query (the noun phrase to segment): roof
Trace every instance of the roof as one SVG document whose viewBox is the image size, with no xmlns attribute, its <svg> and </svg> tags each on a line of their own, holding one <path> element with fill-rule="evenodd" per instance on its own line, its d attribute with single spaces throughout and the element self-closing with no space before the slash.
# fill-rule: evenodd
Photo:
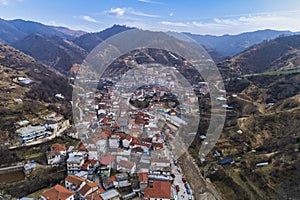
<svg viewBox="0 0 300 200">
<path fill-rule="evenodd" d="M 165 159 L 151 158 L 151 163 L 170 163 L 172 162 L 168 159 Z"/>
<path fill-rule="evenodd" d="M 107 191 L 104 193 L 100 194 L 101 197 L 105 200 L 106 200 L 116 197 L 120 195 L 117 190 L 113 189 L 108 191 Z"/>
<path fill-rule="evenodd" d="M 149 187 L 145 189 L 145 195 L 143 195 L 147 198 L 163 198 L 170 199 L 171 197 L 171 183 L 169 182 L 158 181 L 154 181 L 153 183 L 153 187 L 151 188 Z"/>
<path fill-rule="evenodd" d="M 103 165 L 107 165 L 114 161 L 115 160 L 115 156 L 111 155 L 107 155 L 107 156 L 102 157 L 100 161 L 101 164 Z"/>
<path fill-rule="evenodd" d="M 85 180 L 77 176 L 73 175 L 68 175 L 65 180 L 66 181 L 78 186 L 82 184 L 84 181 L 85 183 Z"/>
<path fill-rule="evenodd" d="M 52 151 L 66 151 L 67 149 L 65 145 L 61 145 L 57 143 L 56 143 L 52 145 L 51 148 Z"/>
<path fill-rule="evenodd" d="M 110 179 L 112 181 L 117 181 L 116 176 L 111 176 Z"/>
<path fill-rule="evenodd" d="M 123 168 L 131 170 L 134 166 L 134 162 L 130 161 L 122 160 L 120 160 L 118 164 L 118 166 Z"/>
<path fill-rule="evenodd" d="M 81 145 L 76 149 L 79 151 L 88 151 L 85 145 L 83 144 Z"/>
<path fill-rule="evenodd" d="M 227 158 L 223 158 L 225 159 L 219 161 L 219 164 L 223 165 L 226 164 L 233 163 L 234 161 L 232 158 L 228 157 Z"/>
<path fill-rule="evenodd" d="M 102 188 L 100 188 L 94 192 L 90 194 L 85 197 L 86 199 L 87 200 L 103 200 L 100 196 L 100 194 L 105 192 L 106 191 Z"/>
<path fill-rule="evenodd" d="M 85 197 L 86 196 L 87 196 L 90 189 L 98 187 L 97 188 L 100 186 L 98 184 L 94 182 L 90 182 L 86 181 L 86 184 L 78 191 L 79 193 L 80 194 Z"/>
<path fill-rule="evenodd" d="M 75 193 L 62 186 L 58 184 L 53 187 L 49 189 L 44 191 L 42 194 L 42 196 L 48 200 L 65 200 L 74 195 Z"/>
<path fill-rule="evenodd" d="M 160 149 L 164 148 L 164 144 L 162 143 L 154 143 L 153 146 L 155 149 Z"/>
<path fill-rule="evenodd" d="M 148 180 L 148 173 L 146 172 L 143 172 L 139 173 L 139 181 L 142 182 L 147 182 Z"/>
</svg>

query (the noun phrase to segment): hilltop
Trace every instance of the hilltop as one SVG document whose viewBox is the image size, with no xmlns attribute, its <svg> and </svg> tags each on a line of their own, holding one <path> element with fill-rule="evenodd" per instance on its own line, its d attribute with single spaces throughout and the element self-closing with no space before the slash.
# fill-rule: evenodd
<svg viewBox="0 0 300 200">
<path fill-rule="evenodd" d="M 271 71 L 279 70 L 287 68 L 292 68 L 300 65 L 299 54 L 300 56 L 300 35 L 295 35 L 291 36 L 281 37 L 272 40 L 255 45 L 236 56 L 235 56 L 229 60 L 228 65 L 229 67 L 234 68 L 238 70 L 244 74 L 249 73 L 259 73 Z"/>
</svg>

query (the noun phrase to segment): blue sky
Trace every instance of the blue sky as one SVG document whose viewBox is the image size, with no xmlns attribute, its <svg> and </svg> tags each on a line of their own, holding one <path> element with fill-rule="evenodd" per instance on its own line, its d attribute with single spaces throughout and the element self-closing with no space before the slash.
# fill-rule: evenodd
<svg viewBox="0 0 300 200">
<path fill-rule="evenodd" d="M 14 19 L 19 18 L 41 22 L 46 24 L 64 26 L 74 29 L 79 29 L 91 32 L 95 32 L 111 26 L 114 24 L 123 24 L 146 29 L 155 30 L 187 32 L 218 35 L 227 34 L 235 34 L 243 32 L 264 29 L 289 30 L 296 31 L 300 30 L 300 0 L 234 0 L 90 0 L 86 1 L 82 0 L 0 0 L 0 18 L 7 19 Z"/>
</svg>

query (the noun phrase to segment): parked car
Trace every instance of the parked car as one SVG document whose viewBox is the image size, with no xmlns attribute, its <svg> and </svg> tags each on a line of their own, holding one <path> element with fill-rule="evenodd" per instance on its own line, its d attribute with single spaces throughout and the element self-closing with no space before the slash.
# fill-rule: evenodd
<svg viewBox="0 0 300 200">
<path fill-rule="evenodd" d="M 177 166 L 177 162 L 178 161 L 174 160 L 174 165 Z"/>
<path fill-rule="evenodd" d="M 190 189 L 188 188 L 187 187 L 186 191 L 189 196 L 191 193 Z"/>
<path fill-rule="evenodd" d="M 189 187 L 187 183 L 184 183 L 185 188 L 188 189 L 189 189 Z"/>
<path fill-rule="evenodd" d="M 170 176 L 174 179 L 176 177 L 175 174 L 170 174 Z"/>
<path fill-rule="evenodd" d="M 180 190 L 180 189 L 179 185 L 176 185 L 175 188 L 178 193 Z"/>
<path fill-rule="evenodd" d="M 187 178 L 183 177 L 182 178 L 183 183 L 186 183 L 186 179 Z"/>
</svg>

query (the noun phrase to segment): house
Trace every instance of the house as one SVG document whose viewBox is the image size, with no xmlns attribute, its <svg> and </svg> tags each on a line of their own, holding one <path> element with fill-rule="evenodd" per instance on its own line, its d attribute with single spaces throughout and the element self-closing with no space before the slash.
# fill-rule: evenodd
<svg viewBox="0 0 300 200">
<path fill-rule="evenodd" d="M 227 99 L 225 97 L 222 96 L 215 98 L 220 101 L 226 101 Z"/>
<path fill-rule="evenodd" d="M 52 165 L 53 166 L 58 165 L 63 164 L 66 158 L 66 150 L 67 150 L 65 145 L 63 145 L 55 143 L 55 144 L 52 145 L 50 151 L 46 153 L 47 161 L 48 165 Z"/>
<path fill-rule="evenodd" d="M 152 158 L 151 161 L 151 166 L 164 167 L 171 167 L 171 161 L 167 159 L 162 159 Z"/>
<path fill-rule="evenodd" d="M 99 189 L 94 192 L 86 196 L 86 200 L 103 200 L 100 196 L 100 194 L 104 193 L 106 191 L 102 188 L 97 188 Z"/>
<path fill-rule="evenodd" d="M 257 167 L 267 166 L 269 163 L 267 162 L 259 162 L 261 163 L 257 163 L 256 166 Z"/>
<path fill-rule="evenodd" d="M 85 171 L 94 172 L 97 166 L 99 166 L 98 161 L 96 160 L 88 160 L 84 162 L 81 167 L 81 170 Z"/>
<path fill-rule="evenodd" d="M 37 139 L 46 137 L 49 134 L 46 131 L 46 127 L 44 126 L 39 125 L 37 126 L 29 126 L 18 129 L 16 132 L 21 139 L 23 143 L 26 143 L 31 142 Z"/>
<path fill-rule="evenodd" d="M 111 169 L 115 166 L 115 161 L 116 157 L 113 155 L 109 155 L 102 157 L 100 160 L 100 173 L 102 178 L 106 178 L 110 176 Z"/>
<path fill-rule="evenodd" d="M 58 184 L 53 187 L 44 191 L 41 196 L 41 199 L 44 200 L 74 200 L 74 197 L 75 193 L 62 186 Z"/>
<path fill-rule="evenodd" d="M 59 152 L 55 151 L 50 151 L 46 153 L 47 161 L 48 165 L 55 166 L 59 165 L 63 163 L 65 159 L 65 156 L 62 156 Z"/>
<path fill-rule="evenodd" d="M 223 165 L 228 164 L 233 164 L 234 162 L 234 160 L 232 158 L 228 157 L 226 158 L 225 158 L 219 161 L 219 164 Z"/>
<path fill-rule="evenodd" d="M 116 181 L 116 177 L 114 176 L 104 179 L 102 179 L 102 185 L 105 190 L 109 190 L 110 189 L 115 188 L 114 182 Z"/>
<path fill-rule="evenodd" d="M 83 164 L 84 162 L 84 156 L 85 156 L 83 152 L 72 152 L 74 153 L 70 153 L 69 156 L 67 160 L 67 170 L 68 174 L 74 174 L 80 172 Z"/>
<path fill-rule="evenodd" d="M 133 140 L 133 138 L 129 135 L 127 135 L 122 141 L 122 143 L 123 147 L 128 148 L 130 144 Z"/>
<path fill-rule="evenodd" d="M 56 143 L 51 146 L 51 151 L 55 151 L 60 153 L 62 155 L 66 155 L 66 151 L 67 149 L 65 145 L 61 145 L 61 144 Z"/>
<path fill-rule="evenodd" d="M 111 149 L 115 148 L 119 148 L 121 139 L 120 136 L 116 135 L 112 135 L 109 139 L 109 148 L 113 148 Z"/>
<path fill-rule="evenodd" d="M 145 154 L 149 154 L 150 150 L 150 149 L 152 145 L 151 143 L 137 143 L 131 148 L 135 148 L 140 147 L 143 151 Z"/>
<path fill-rule="evenodd" d="M 122 196 L 122 198 L 123 200 L 127 200 L 132 199 L 137 196 L 137 193 L 133 191 L 133 192 L 130 193 Z"/>
<path fill-rule="evenodd" d="M 25 164 L 24 166 L 24 170 L 25 172 L 30 170 L 34 170 L 36 167 L 36 165 L 33 159 L 32 161 Z"/>
<path fill-rule="evenodd" d="M 86 171 L 81 171 L 77 173 L 74 175 L 83 179 L 86 180 L 88 176 L 88 172 Z"/>
<path fill-rule="evenodd" d="M 136 164 L 133 162 L 132 161 L 120 160 L 117 165 L 117 170 L 119 171 L 128 173 L 133 174 L 135 172 L 136 168 Z"/>
<path fill-rule="evenodd" d="M 65 180 L 65 186 L 66 188 L 71 190 L 75 192 L 77 191 L 85 185 L 85 179 L 82 178 L 74 175 L 68 175 Z"/>
<path fill-rule="evenodd" d="M 153 181 L 153 183 L 152 187 L 148 187 L 145 189 L 144 198 L 146 200 L 154 200 L 158 199 L 163 200 L 169 200 L 172 198 L 171 191 L 171 183 L 169 182 L 157 181 Z"/>
<path fill-rule="evenodd" d="M 139 185 L 141 190 L 144 191 L 147 186 L 148 186 L 148 182 L 149 178 L 148 177 L 148 173 L 146 172 L 141 172 L 138 174 L 139 178 Z"/>
<path fill-rule="evenodd" d="M 85 184 L 78 190 L 79 198 L 80 199 L 85 200 L 88 195 L 93 193 L 94 192 L 98 190 L 99 186 L 96 182 L 93 182 L 85 181 Z"/>
<path fill-rule="evenodd" d="M 109 166 L 107 167 L 111 168 L 115 165 L 114 164 L 116 157 L 115 155 L 106 155 L 108 156 L 103 156 L 100 160 L 100 165 L 105 166 Z"/>
<path fill-rule="evenodd" d="M 129 181 L 129 177 L 127 173 L 120 173 L 115 175 L 115 179 L 114 184 L 116 188 L 122 188 L 126 187 L 131 186 L 131 182 Z"/>
<path fill-rule="evenodd" d="M 105 192 L 100 194 L 100 197 L 104 200 L 119 200 L 121 196 L 117 190 L 113 189 L 111 190 L 109 190 Z"/>
</svg>

